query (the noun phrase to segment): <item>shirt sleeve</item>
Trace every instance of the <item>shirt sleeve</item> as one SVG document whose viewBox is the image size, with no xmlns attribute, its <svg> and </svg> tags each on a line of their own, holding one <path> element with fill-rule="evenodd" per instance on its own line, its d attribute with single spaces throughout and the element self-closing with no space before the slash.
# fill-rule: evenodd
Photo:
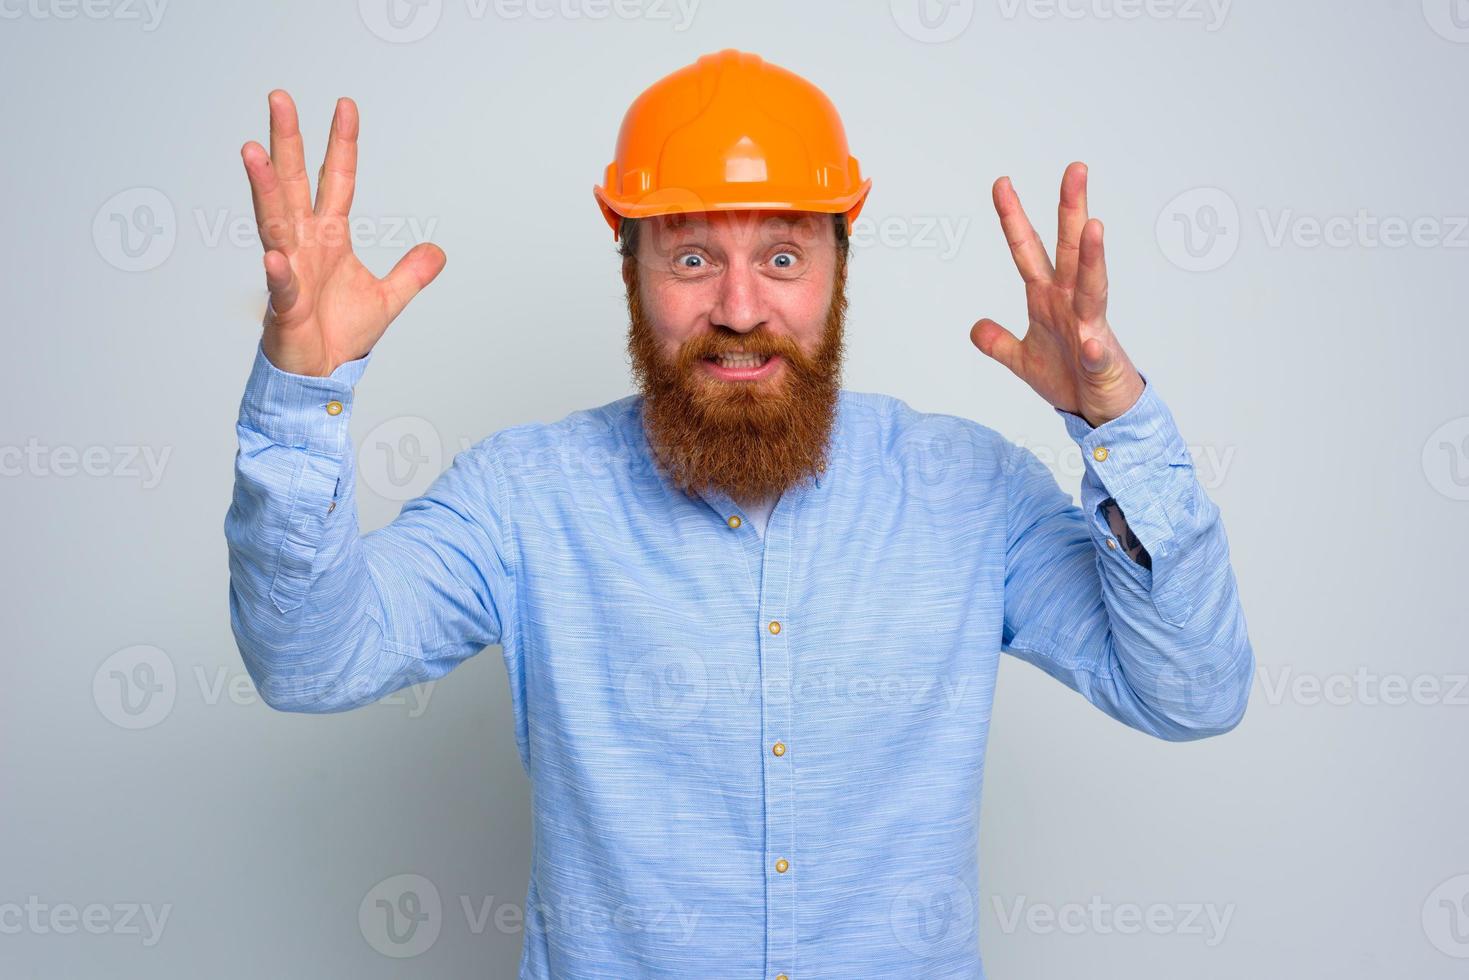
<svg viewBox="0 0 1469 980">
<path fill-rule="evenodd" d="M 1219 510 L 1197 481 L 1192 458 L 1154 384 L 1146 381 L 1141 397 L 1125 414 L 1094 428 L 1079 416 L 1057 409 L 1084 459 L 1079 508 L 1032 451 L 1010 443 L 1006 466 L 1008 522 L 1003 638 L 1006 651 L 1048 672 L 1120 722 L 1160 738 L 1180 742 L 1224 733 L 1237 725 L 1244 714 L 1254 674 L 1254 661 Z M 1146 565 L 1129 557 L 1108 523 L 1102 504 L 1113 499 L 1151 561 Z"/>
<path fill-rule="evenodd" d="M 492 437 L 459 454 L 423 495 L 406 503 L 393 523 L 359 535 L 355 498 L 354 460 L 349 432 L 354 386 L 373 355 L 343 364 L 327 378 L 281 372 L 258 347 L 238 414 L 234 493 L 224 526 L 229 556 L 231 625 L 243 660 L 265 703 L 280 710 L 319 713 L 345 710 L 375 701 L 404 687 L 435 679 L 510 632 L 515 582 L 506 544 L 506 502 Z"/>
</svg>

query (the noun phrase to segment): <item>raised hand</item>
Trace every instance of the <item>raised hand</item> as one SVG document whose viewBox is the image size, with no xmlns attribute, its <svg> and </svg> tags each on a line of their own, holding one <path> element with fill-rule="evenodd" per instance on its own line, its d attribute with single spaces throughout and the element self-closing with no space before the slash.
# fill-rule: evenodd
<svg viewBox="0 0 1469 980">
<path fill-rule="evenodd" d="M 255 215 L 264 249 L 264 264 L 270 299 L 264 321 L 263 352 L 277 368 L 295 374 L 327 376 L 343 363 L 365 356 L 411 299 L 439 274 L 447 261 L 441 248 L 425 242 L 410 249 L 384 278 L 375 277 L 353 254 L 348 218 L 355 186 L 359 122 L 356 105 L 348 98 L 338 99 L 313 206 L 295 103 L 284 90 L 270 92 L 270 153 L 254 140 L 243 144 L 241 154 L 250 184 Z"/>
<path fill-rule="evenodd" d="M 1125 413 L 1141 395 L 1145 383 L 1116 339 L 1106 318 L 1108 284 L 1101 221 L 1087 218 L 1087 167 L 1079 162 L 1069 165 L 1062 179 L 1058 217 L 1057 261 L 1054 268 L 1008 177 L 999 178 L 993 186 L 994 203 L 1018 270 L 1025 283 L 1029 325 L 1022 340 L 991 319 L 981 319 L 971 328 L 970 339 L 983 353 L 1000 362 L 1056 408 L 1082 416 L 1093 428 Z"/>
</svg>

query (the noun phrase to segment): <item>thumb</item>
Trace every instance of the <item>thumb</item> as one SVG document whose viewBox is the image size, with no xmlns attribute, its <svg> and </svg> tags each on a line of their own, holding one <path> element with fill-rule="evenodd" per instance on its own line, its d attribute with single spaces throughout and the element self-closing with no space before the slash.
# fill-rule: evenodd
<svg viewBox="0 0 1469 980">
<path fill-rule="evenodd" d="M 299 298 L 300 286 L 298 279 L 286 255 L 277 248 L 266 252 L 263 259 L 266 276 L 269 301 L 268 312 L 278 317 L 289 312 L 295 305 Z"/>
<path fill-rule="evenodd" d="M 399 260 L 382 281 L 387 293 L 391 316 L 395 318 L 417 294 L 437 277 L 447 263 L 445 253 L 436 245 L 425 242 L 414 246 Z"/>
<path fill-rule="evenodd" d="M 984 318 L 975 323 L 970 332 L 970 339 L 979 350 L 1000 363 L 1015 374 L 1020 375 L 1019 366 L 1021 362 L 1021 344 L 1012 333 L 992 319 Z"/>
<path fill-rule="evenodd" d="M 1106 345 L 1099 339 L 1094 337 L 1086 339 L 1080 346 L 1080 356 L 1083 369 L 1090 375 L 1097 376 L 1105 376 L 1111 367 L 1113 360 L 1113 355 Z"/>
</svg>

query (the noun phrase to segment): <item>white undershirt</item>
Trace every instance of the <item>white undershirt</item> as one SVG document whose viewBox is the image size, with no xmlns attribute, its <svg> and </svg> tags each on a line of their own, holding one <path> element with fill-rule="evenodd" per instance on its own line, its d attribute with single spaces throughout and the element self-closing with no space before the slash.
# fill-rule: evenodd
<svg viewBox="0 0 1469 980">
<path fill-rule="evenodd" d="M 755 527 L 759 535 L 763 538 L 769 517 L 778 499 L 778 495 L 762 501 L 746 503 L 741 502 L 740 506 L 750 521 Z"/>
</svg>

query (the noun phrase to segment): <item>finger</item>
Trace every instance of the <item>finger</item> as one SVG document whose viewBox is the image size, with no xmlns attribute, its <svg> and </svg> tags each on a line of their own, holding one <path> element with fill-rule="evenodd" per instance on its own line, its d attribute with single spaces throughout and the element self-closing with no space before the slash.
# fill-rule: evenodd
<svg viewBox="0 0 1469 980">
<path fill-rule="evenodd" d="M 992 319 L 984 318 L 979 321 L 971 328 L 970 337 L 975 346 L 988 356 L 1004 365 L 1008 369 L 1017 375 L 1021 375 L 1021 344 L 1012 333 Z"/>
<path fill-rule="evenodd" d="M 1077 274 L 1081 233 L 1088 219 L 1087 186 L 1088 169 L 1083 162 L 1073 162 L 1066 170 L 1062 180 L 1058 213 L 1058 234 L 1056 250 L 1056 283 L 1065 288 L 1074 288 Z"/>
<path fill-rule="evenodd" d="M 447 257 L 439 247 L 430 243 L 420 243 L 406 253 L 382 281 L 388 300 L 390 319 L 396 317 L 414 296 L 436 278 L 445 265 Z"/>
<path fill-rule="evenodd" d="M 345 217 L 349 214 L 355 187 L 356 178 L 359 120 L 355 104 L 350 98 L 341 98 L 337 102 L 328 143 L 328 147 L 318 179 L 315 213 L 319 215 L 329 214 Z"/>
<path fill-rule="evenodd" d="M 276 315 L 286 314 L 294 307 L 299 297 L 299 282 L 289 261 L 285 254 L 275 249 L 265 253 L 264 263 L 270 300 L 270 307 Z"/>
<path fill-rule="evenodd" d="M 1104 232 L 1102 222 L 1097 219 L 1089 219 L 1083 228 L 1079 253 L 1079 266 L 1078 279 L 1074 297 L 1074 310 L 1081 321 L 1094 321 L 1104 318 L 1106 307 L 1108 283 L 1103 240 Z"/>
<path fill-rule="evenodd" d="M 283 188 L 288 214 L 294 218 L 311 212 L 311 196 L 305 166 L 304 151 L 296 108 L 290 96 L 283 90 L 278 89 L 270 92 L 270 151 L 271 159 Z"/>
<path fill-rule="evenodd" d="M 1022 277 L 1027 283 L 1050 278 L 1053 272 L 1049 257 L 1024 211 L 1012 183 L 1008 177 L 1001 177 L 994 185 L 992 190 L 995 206 L 1015 263 Z"/>
<path fill-rule="evenodd" d="M 294 243 L 295 237 L 287 216 L 283 189 L 267 152 L 258 142 L 248 140 L 240 151 L 250 184 L 253 208 L 258 231 L 263 246 L 267 249 L 283 249 Z"/>
</svg>

